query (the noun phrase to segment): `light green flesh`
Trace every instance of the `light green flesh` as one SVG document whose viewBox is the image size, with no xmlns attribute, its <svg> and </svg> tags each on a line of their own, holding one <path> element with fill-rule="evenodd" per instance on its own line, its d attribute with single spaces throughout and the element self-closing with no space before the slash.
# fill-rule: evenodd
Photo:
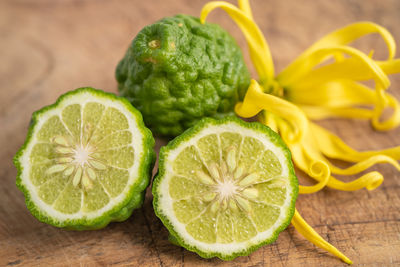
<svg viewBox="0 0 400 267">
<path fill-rule="evenodd" d="M 62 109 L 61 116 L 55 115 L 49 118 L 42 126 L 36 135 L 36 142 L 33 146 L 29 159 L 31 165 L 29 179 L 36 188 L 39 198 L 45 203 L 52 206 L 56 210 L 65 214 L 73 214 L 79 212 L 88 213 L 101 209 L 124 190 L 129 180 L 129 169 L 134 163 L 134 149 L 131 144 L 132 136 L 126 116 L 115 108 L 107 107 L 102 104 L 90 101 L 83 106 L 79 104 L 72 104 Z M 77 166 L 81 166 L 86 171 L 91 161 L 77 163 L 73 153 L 68 155 L 75 161 L 66 166 L 74 166 L 74 172 L 66 174 L 62 171 L 49 173 L 49 168 L 60 163 L 59 158 L 65 156 L 55 149 L 61 146 L 53 141 L 56 136 L 68 137 L 72 142 L 71 148 L 75 148 L 80 145 L 90 147 L 91 153 L 88 157 L 96 158 L 105 167 L 96 169 L 92 165 L 91 169 L 95 171 L 95 178 L 90 180 L 92 186 L 86 187 L 83 183 L 83 177 L 78 184 L 74 185 L 73 180 Z"/>
<path fill-rule="evenodd" d="M 275 179 L 289 181 L 288 177 L 281 177 L 282 168 L 278 159 L 272 151 L 265 148 L 264 144 L 255 138 L 232 132 L 224 132 L 217 134 L 210 134 L 199 139 L 196 144 L 188 146 L 181 151 L 172 163 L 172 167 L 174 174 L 169 181 L 169 194 L 172 199 L 174 213 L 179 222 L 185 225 L 186 231 L 195 239 L 202 242 L 211 244 L 216 243 L 221 243 L 225 244 L 243 242 L 255 237 L 259 233 L 268 230 L 276 221 L 280 215 L 282 206 L 286 199 L 286 186 L 274 186 Z M 220 166 L 228 160 L 228 149 L 236 148 L 236 166 L 243 165 L 246 173 L 256 172 L 260 175 L 246 187 L 256 189 L 259 195 L 247 199 L 250 209 L 246 210 L 237 204 L 238 209 L 222 207 L 218 201 L 218 207 L 214 212 L 211 208 L 213 201 L 205 199 L 206 193 L 216 192 L 216 186 L 207 184 L 199 180 L 196 171 L 200 170 L 207 174 L 211 177 L 210 167 L 213 162 Z"/>
</svg>

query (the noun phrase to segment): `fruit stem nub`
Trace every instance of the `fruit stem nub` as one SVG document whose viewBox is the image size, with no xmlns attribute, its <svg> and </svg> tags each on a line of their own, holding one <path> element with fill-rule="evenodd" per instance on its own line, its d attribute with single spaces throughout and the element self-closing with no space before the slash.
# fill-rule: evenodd
<svg viewBox="0 0 400 267">
<path fill-rule="evenodd" d="M 161 44 L 160 45 L 160 40 L 155 39 L 155 40 L 150 41 L 148 44 L 148 46 L 152 49 L 156 49 L 160 48 Z"/>
</svg>

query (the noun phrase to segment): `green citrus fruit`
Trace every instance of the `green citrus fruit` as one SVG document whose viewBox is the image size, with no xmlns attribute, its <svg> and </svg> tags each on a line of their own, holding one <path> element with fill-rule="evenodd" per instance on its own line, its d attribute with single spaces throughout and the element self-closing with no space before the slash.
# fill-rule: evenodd
<svg viewBox="0 0 400 267">
<path fill-rule="evenodd" d="M 249 72 L 244 62 L 241 50 L 229 33 L 216 24 L 201 24 L 198 18 L 185 15 L 177 15 L 177 16 L 165 18 L 142 29 L 133 41 L 117 68 L 116 73 L 120 93 L 142 112 L 146 124 L 156 135 L 176 136 L 195 124 L 201 117 L 223 117 L 229 114 L 233 116 L 233 107 L 238 100 L 243 98 L 250 81 Z"/>
<path fill-rule="evenodd" d="M 292 165 L 290 152 L 279 136 L 269 128 L 259 123 L 248 123 L 236 118 L 225 118 L 221 120 L 204 119 L 161 149 L 158 174 L 153 182 L 154 208 L 157 215 L 169 230 L 171 242 L 178 244 L 207 258 L 215 256 L 225 260 L 230 260 L 238 256 L 247 255 L 261 246 L 275 241 L 279 233 L 287 227 L 294 213 L 295 202 L 298 192 L 298 182 Z"/>
<path fill-rule="evenodd" d="M 128 101 L 115 95 L 90 88 L 81 88 L 62 95 L 55 104 L 45 107 L 34 113 L 26 141 L 13 159 L 18 171 L 16 184 L 25 196 L 27 207 L 36 218 L 43 222 L 59 227 L 78 230 L 97 229 L 105 226 L 111 221 L 124 221 L 131 215 L 132 211 L 143 203 L 144 191 L 149 183 L 150 174 L 154 161 L 154 140 L 151 133 L 144 125 L 140 113 L 132 107 Z"/>
</svg>

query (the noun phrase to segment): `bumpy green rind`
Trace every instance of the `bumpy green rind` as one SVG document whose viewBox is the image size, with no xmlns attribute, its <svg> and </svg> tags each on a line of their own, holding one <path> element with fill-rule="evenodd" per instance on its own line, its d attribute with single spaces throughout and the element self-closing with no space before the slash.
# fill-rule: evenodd
<svg viewBox="0 0 400 267">
<path fill-rule="evenodd" d="M 138 109 L 142 112 L 145 123 L 156 135 L 175 137 L 194 124 L 203 117 L 212 117 L 219 118 L 229 115 L 233 115 L 233 107 L 238 100 L 243 98 L 250 81 L 249 72 L 244 62 L 241 50 L 229 33 L 216 24 L 201 24 L 198 18 L 185 15 L 179 15 L 172 17 L 167 17 L 142 29 L 133 41 L 125 56 L 119 63 L 116 70 L 116 77 L 121 95 L 127 98 Z M 156 47 L 150 48 L 149 43 L 154 40 L 158 40 L 159 44 L 152 42 Z"/>
<path fill-rule="evenodd" d="M 168 143 L 167 146 L 161 147 L 159 158 L 159 167 L 158 172 L 153 181 L 152 187 L 154 211 L 166 227 L 170 234 L 168 239 L 175 245 L 179 245 L 190 251 L 195 252 L 200 256 L 204 258 L 208 258 L 217 257 L 223 260 L 232 260 L 239 256 L 247 256 L 261 247 L 265 245 L 273 243 L 277 238 L 280 232 L 286 229 L 290 222 L 295 210 L 295 204 L 298 194 L 298 181 L 295 174 L 290 151 L 279 135 L 267 126 L 257 122 L 246 122 L 236 117 L 227 117 L 219 120 L 208 118 L 204 118 L 193 127 L 187 130 L 181 135 L 177 137 Z M 249 129 L 265 134 L 271 142 L 282 149 L 289 165 L 288 165 L 290 184 L 294 189 L 291 196 L 292 200 L 286 221 L 278 228 L 276 230 L 270 238 L 262 241 L 244 250 L 230 254 L 224 254 L 217 252 L 213 252 L 203 251 L 198 248 L 187 243 L 183 240 L 175 230 L 172 224 L 168 218 L 159 207 L 159 196 L 164 192 L 159 192 L 159 183 L 164 177 L 166 168 L 168 163 L 166 160 L 170 151 L 175 149 L 183 143 L 188 141 L 203 129 L 208 127 L 208 125 L 220 125 L 232 122 Z"/>
<path fill-rule="evenodd" d="M 23 192 L 28 210 L 40 221 L 60 228 L 64 228 L 70 230 L 93 230 L 100 229 L 106 226 L 111 222 L 115 221 L 120 222 L 129 218 L 134 210 L 142 206 L 146 189 L 149 184 L 152 170 L 154 165 L 156 156 L 154 150 L 155 141 L 150 130 L 144 125 L 141 113 L 134 108 L 127 100 L 114 94 L 105 92 L 100 90 L 88 87 L 84 87 L 66 93 L 60 96 L 54 104 L 45 107 L 33 113 L 25 142 L 15 155 L 13 161 L 17 171 L 16 186 Z M 60 221 L 48 215 L 42 210 L 32 201 L 30 192 L 22 181 L 21 177 L 23 168 L 20 159 L 32 138 L 34 130 L 38 122 L 39 115 L 46 112 L 57 108 L 59 104 L 63 99 L 73 95 L 79 94 L 83 92 L 88 92 L 97 97 L 117 100 L 122 103 L 125 108 L 135 116 L 138 127 L 143 136 L 143 154 L 141 155 L 138 173 L 138 179 L 131 187 L 126 198 L 119 204 L 100 216 L 92 219 L 83 218 Z"/>
</svg>

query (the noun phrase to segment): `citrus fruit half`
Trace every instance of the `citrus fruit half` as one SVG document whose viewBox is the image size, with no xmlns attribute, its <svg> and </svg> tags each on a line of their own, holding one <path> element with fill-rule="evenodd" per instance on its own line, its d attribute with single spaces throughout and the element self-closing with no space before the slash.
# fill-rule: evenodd
<svg viewBox="0 0 400 267">
<path fill-rule="evenodd" d="M 35 217 L 41 221 L 55 226 L 78 230 L 97 229 L 105 226 L 111 221 L 121 221 L 127 219 L 134 209 L 142 204 L 145 190 L 149 183 L 151 169 L 154 162 L 154 140 L 151 133 L 144 125 L 140 113 L 132 107 L 128 101 L 115 95 L 90 88 L 81 88 L 62 95 L 55 104 L 43 108 L 33 114 L 31 123 L 26 141 L 13 159 L 18 171 L 16 184 L 25 195 L 27 207 Z"/>
<path fill-rule="evenodd" d="M 279 136 L 269 128 L 259 123 L 247 123 L 237 118 L 229 117 L 222 120 L 204 119 L 162 148 L 160 154 L 159 171 L 153 183 L 154 207 L 156 213 L 171 233 L 170 240 L 206 258 L 217 257 L 226 260 L 230 260 L 238 256 L 247 255 L 261 246 L 275 241 L 279 233 L 287 227 L 294 213 L 295 202 L 298 191 L 298 182 L 292 165 L 290 152 Z"/>
</svg>

